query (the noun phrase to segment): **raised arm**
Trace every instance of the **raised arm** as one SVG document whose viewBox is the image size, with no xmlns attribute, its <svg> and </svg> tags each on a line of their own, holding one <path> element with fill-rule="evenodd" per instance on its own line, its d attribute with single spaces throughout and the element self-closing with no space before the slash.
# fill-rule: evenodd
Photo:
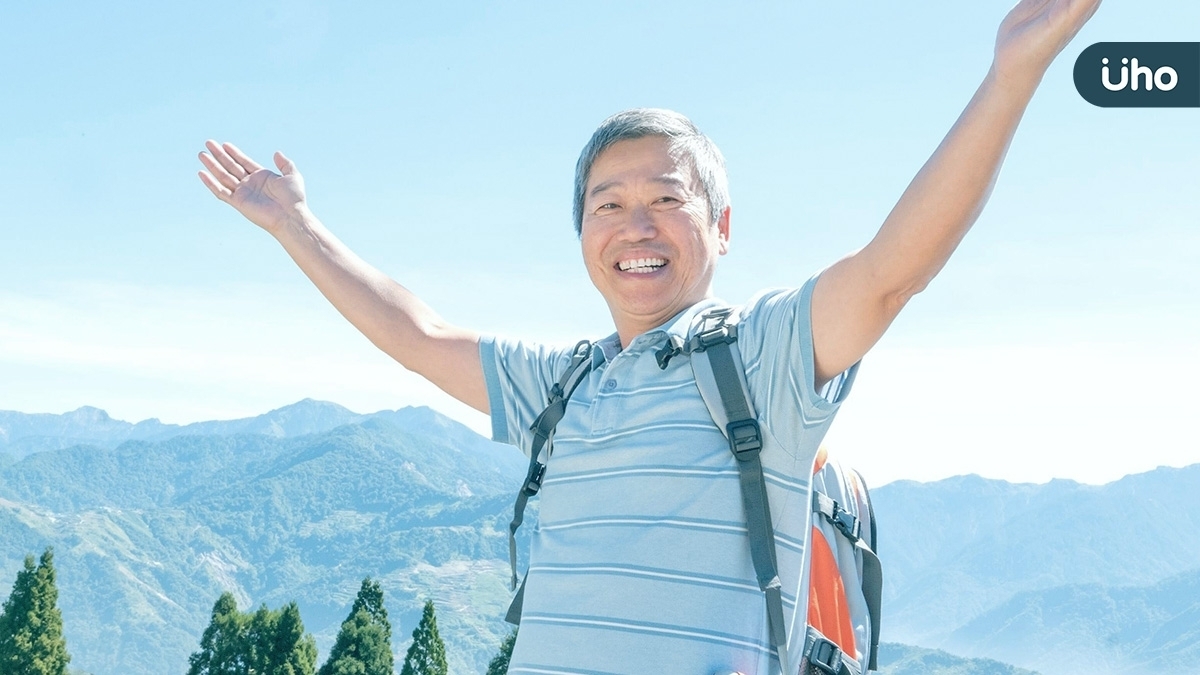
<svg viewBox="0 0 1200 675">
<path fill-rule="evenodd" d="M 216 197 L 237 209 L 242 215 L 274 236 L 333 306 L 380 349 L 459 400 L 482 412 L 488 412 L 488 401 L 478 349 L 478 334 L 449 325 L 412 293 L 357 256 L 322 225 L 306 206 L 303 179 L 292 162 L 278 152 L 273 158 L 280 174 L 264 168 L 231 144 L 209 141 L 199 157 L 206 170 L 200 172 L 200 179 Z"/>
<path fill-rule="evenodd" d="M 924 289 L 944 265 L 983 209 L 1021 117 L 1049 65 L 1098 8 L 1101 0 L 1021 0 L 1008 14 L 999 28 L 992 67 L 954 126 L 905 191 L 870 244 L 832 265 L 819 277 L 812 299 L 812 319 L 817 385 L 822 384 L 857 361 L 873 346 L 912 296 Z"/>
</svg>

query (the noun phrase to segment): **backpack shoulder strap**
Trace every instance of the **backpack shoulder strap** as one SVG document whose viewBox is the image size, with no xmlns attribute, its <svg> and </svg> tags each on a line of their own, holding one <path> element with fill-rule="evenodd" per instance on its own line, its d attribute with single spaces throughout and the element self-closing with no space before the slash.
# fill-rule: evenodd
<svg viewBox="0 0 1200 675">
<path fill-rule="evenodd" d="M 778 653 L 783 671 L 787 674 L 787 650 L 772 522 L 760 457 L 762 439 L 737 343 L 738 329 L 734 308 L 725 307 L 703 313 L 686 341 L 678 340 L 668 343 L 658 355 L 660 366 L 664 368 L 672 355 L 689 354 L 697 386 L 714 422 L 726 437 L 737 462 L 754 566 L 759 584 L 766 597 L 771 643 Z M 875 522 L 865 482 L 854 472 L 857 519 L 828 496 L 813 487 L 813 511 L 827 518 L 856 548 L 862 560 L 860 577 L 869 615 L 871 632 L 866 669 L 875 670 L 877 660 L 882 572 L 878 558 L 872 549 L 876 546 Z M 801 652 L 802 664 L 817 671 L 839 675 L 858 675 L 862 668 L 853 655 L 845 653 L 810 626 L 805 632 L 805 643 Z M 862 519 L 867 519 L 867 531 L 862 531 Z"/>
<path fill-rule="evenodd" d="M 882 565 L 878 556 L 877 525 L 872 503 L 867 485 L 860 473 L 853 469 L 847 470 L 855 483 L 856 489 L 854 493 L 858 503 L 859 519 L 867 519 L 867 527 L 855 544 L 863 558 L 862 586 L 871 620 L 871 636 L 868 666 L 868 670 L 877 670 L 878 650 L 880 639 L 881 605 L 883 578 Z"/>
<path fill-rule="evenodd" d="M 546 464 L 540 460 L 541 451 L 545 447 L 548 458 L 552 451 L 552 440 L 555 427 L 565 414 L 567 402 L 579 384 L 590 372 L 593 366 L 591 341 L 584 340 L 576 344 L 568 367 L 557 383 L 553 385 L 548 397 L 548 405 L 538 416 L 530 428 L 533 434 L 529 456 L 530 462 L 525 481 L 517 496 L 514 506 L 514 517 L 510 523 L 508 539 L 512 589 L 517 590 L 518 580 L 515 535 L 522 523 L 528 499 L 539 493 L 546 469 Z M 506 616 L 506 621 L 515 625 L 519 624 L 523 600 L 524 584 L 523 580 Z"/>
<path fill-rule="evenodd" d="M 744 368 L 736 342 L 738 329 L 732 308 L 720 308 L 703 313 L 687 342 L 678 346 L 681 353 L 688 353 L 697 385 L 713 419 L 727 439 L 736 461 L 743 504 L 746 514 L 751 553 L 758 583 L 766 598 L 770 641 L 778 656 L 783 673 L 789 673 L 787 640 L 772 521 L 761 461 L 762 435 L 746 382 Z"/>
</svg>

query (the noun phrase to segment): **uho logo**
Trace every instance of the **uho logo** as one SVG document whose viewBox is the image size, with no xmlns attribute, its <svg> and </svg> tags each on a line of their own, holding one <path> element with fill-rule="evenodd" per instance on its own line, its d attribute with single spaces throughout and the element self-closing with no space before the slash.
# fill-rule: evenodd
<svg viewBox="0 0 1200 675">
<path fill-rule="evenodd" d="M 1200 43 L 1095 43 L 1084 50 L 1075 62 L 1074 77 L 1077 90 L 1084 99 L 1099 107 L 1200 107 Z"/>
</svg>

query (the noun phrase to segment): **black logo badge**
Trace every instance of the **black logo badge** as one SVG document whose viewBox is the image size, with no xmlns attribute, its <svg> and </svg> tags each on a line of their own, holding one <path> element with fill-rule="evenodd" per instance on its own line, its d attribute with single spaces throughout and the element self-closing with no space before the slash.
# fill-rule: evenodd
<svg viewBox="0 0 1200 675">
<path fill-rule="evenodd" d="M 1200 107 L 1200 42 L 1139 42 L 1133 43 L 1103 42 L 1088 46 L 1079 56 L 1074 67 L 1075 87 L 1083 98 L 1094 105 L 1102 107 Z"/>
</svg>

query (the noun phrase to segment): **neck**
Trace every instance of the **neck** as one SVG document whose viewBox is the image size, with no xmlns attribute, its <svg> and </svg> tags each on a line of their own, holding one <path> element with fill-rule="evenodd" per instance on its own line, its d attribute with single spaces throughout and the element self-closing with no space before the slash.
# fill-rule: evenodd
<svg viewBox="0 0 1200 675">
<path fill-rule="evenodd" d="M 684 306 L 666 312 L 662 315 L 644 316 L 620 316 L 614 313 L 613 317 L 616 330 L 620 343 L 621 349 L 625 349 L 636 337 L 660 327 L 670 321 L 680 313 L 713 296 L 709 293 L 688 303 Z"/>
</svg>

